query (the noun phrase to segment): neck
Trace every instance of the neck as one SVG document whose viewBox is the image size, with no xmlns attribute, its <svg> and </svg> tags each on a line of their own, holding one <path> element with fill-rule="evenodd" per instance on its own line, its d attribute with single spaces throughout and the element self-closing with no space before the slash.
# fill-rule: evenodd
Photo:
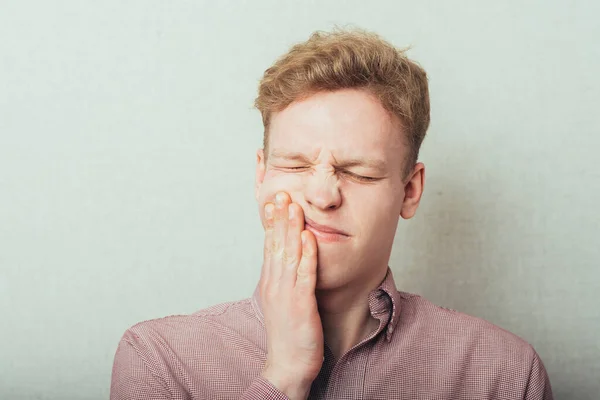
<svg viewBox="0 0 600 400">
<path fill-rule="evenodd" d="M 385 277 L 387 267 L 382 274 L 376 274 L 368 285 L 362 284 L 360 288 L 355 288 L 348 286 L 331 290 L 317 290 L 316 294 L 322 323 L 325 342 L 337 360 L 354 346 L 366 338 L 378 328 L 379 320 L 373 317 L 370 312 L 369 301 L 369 293 L 378 287 Z"/>
</svg>

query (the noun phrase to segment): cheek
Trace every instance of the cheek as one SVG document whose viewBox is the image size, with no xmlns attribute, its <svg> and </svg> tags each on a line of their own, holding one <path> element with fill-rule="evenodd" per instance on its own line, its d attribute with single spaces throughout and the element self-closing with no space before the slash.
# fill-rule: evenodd
<svg viewBox="0 0 600 400">
<path fill-rule="evenodd" d="M 303 182 L 299 174 L 292 174 L 275 171 L 270 171 L 265 174 L 264 179 L 260 187 L 258 197 L 258 205 L 260 218 L 264 228 L 265 224 L 264 207 L 268 202 L 275 203 L 275 195 L 280 191 L 285 192 L 293 199 L 298 199 L 297 194 L 303 191 Z"/>
<path fill-rule="evenodd" d="M 394 228 L 401 211 L 401 202 L 397 192 L 391 188 L 381 187 L 377 188 L 363 187 L 357 187 L 356 190 L 347 190 L 345 193 L 348 206 L 348 217 L 357 225 L 356 228 L 365 235 L 378 237 L 381 234 L 388 235 L 389 230 Z M 377 199 L 376 203 L 372 199 Z"/>
<path fill-rule="evenodd" d="M 294 198 L 293 194 L 301 191 L 303 186 L 301 176 L 298 174 L 285 173 L 277 171 L 268 171 L 259 190 L 259 196 L 258 201 L 261 208 L 268 202 L 274 202 L 276 193 L 281 192 L 279 191 L 285 192 L 293 198 Z"/>
</svg>

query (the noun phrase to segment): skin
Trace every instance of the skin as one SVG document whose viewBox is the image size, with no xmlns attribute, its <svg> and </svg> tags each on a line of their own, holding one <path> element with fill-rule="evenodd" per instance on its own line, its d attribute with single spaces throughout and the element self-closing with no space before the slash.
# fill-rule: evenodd
<svg viewBox="0 0 600 400">
<path fill-rule="evenodd" d="M 375 97 L 365 90 L 346 89 L 333 92 L 322 92 L 293 103 L 282 111 L 272 115 L 268 155 L 260 148 L 257 153 L 256 194 L 261 220 L 265 229 L 265 254 L 259 287 L 267 334 L 267 361 L 262 375 L 292 399 L 306 399 L 312 382 L 318 374 L 322 365 L 325 344 L 337 360 L 376 329 L 378 321 L 369 315 L 368 294 L 378 286 L 385 276 L 399 218 L 409 219 L 414 215 L 419 204 L 424 185 L 424 164 L 417 163 L 407 176 L 403 176 L 403 162 L 407 149 L 400 121 L 386 111 Z M 305 217 L 319 224 L 331 226 L 346 233 L 339 242 L 323 239 L 305 226 Z"/>
</svg>

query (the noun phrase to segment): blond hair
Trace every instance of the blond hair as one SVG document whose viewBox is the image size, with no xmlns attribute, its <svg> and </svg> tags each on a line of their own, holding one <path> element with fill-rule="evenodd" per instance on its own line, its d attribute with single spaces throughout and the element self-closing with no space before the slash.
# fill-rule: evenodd
<svg viewBox="0 0 600 400">
<path fill-rule="evenodd" d="M 426 73 L 419 65 L 407 58 L 403 49 L 398 49 L 374 33 L 356 29 L 348 30 L 336 29 L 331 32 L 314 32 L 307 41 L 295 45 L 266 70 L 260 82 L 255 107 L 261 112 L 264 128 L 263 144 L 266 158 L 268 151 L 269 127 L 272 114 L 284 109 L 293 102 L 322 91 L 332 91 L 351 88 L 365 89 L 377 97 L 386 110 L 399 118 L 405 133 L 409 150 L 403 168 L 405 174 L 409 172 L 417 161 L 419 150 L 430 122 L 430 107 Z"/>
</svg>

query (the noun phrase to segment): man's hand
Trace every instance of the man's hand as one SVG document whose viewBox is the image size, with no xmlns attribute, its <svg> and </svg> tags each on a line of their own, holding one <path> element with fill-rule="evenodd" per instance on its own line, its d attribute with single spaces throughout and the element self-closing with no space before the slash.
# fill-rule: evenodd
<svg viewBox="0 0 600 400">
<path fill-rule="evenodd" d="M 307 398 L 313 381 L 317 376 L 322 366 L 324 350 L 323 332 L 315 295 L 317 260 L 317 249 L 316 240 L 312 232 L 304 229 L 304 217 L 302 208 L 297 204 L 291 202 L 287 193 L 277 193 L 276 204 L 267 203 L 265 207 L 266 230 L 265 235 L 264 260 L 259 286 L 261 302 L 266 326 L 268 351 L 266 365 L 261 374 L 292 400 Z"/>
</svg>

